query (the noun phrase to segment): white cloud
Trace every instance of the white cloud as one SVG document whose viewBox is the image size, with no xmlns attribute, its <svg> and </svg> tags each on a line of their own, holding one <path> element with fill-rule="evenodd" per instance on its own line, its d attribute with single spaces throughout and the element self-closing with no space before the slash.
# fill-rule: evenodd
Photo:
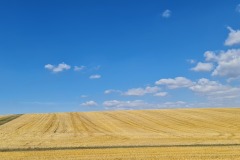
<svg viewBox="0 0 240 160">
<path fill-rule="evenodd" d="M 187 59 L 187 62 L 191 64 L 193 64 L 197 62 L 193 59 Z"/>
<path fill-rule="evenodd" d="M 205 59 L 205 60 L 209 62 L 216 63 L 216 68 L 213 70 L 212 75 L 213 76 L 217 76 L 226 77 L 229 79 L 236 79 L 240 77 L 240 49 L 230 49 L 226 51 L 220 51 L 217 53 L 216 53 L 212 51 L 208 51 L 204 53 Z"/>
<path fill-rule="evenodd" d="M 86 68 L 85 66 L 74 66 L 74 71 L 80 71 Z"/>
<path fill-rule="evenodd" d="M 197 81 L 192 81 L 188 79 L 183 77 L 179 80 L 179 77 L 178 77 L 174 79 L 162 79 L 156 82 L 157 83 L 159 84 L 168 86 L 170 89 L 183 88 L 185 87 L 186 88 L 196 93 L 206 97 L 210 99 L 229 99 L 236 98 L 240 97 L 240 88 L 231 86 L 229 85 L 224 85 L 216 81 L 210 81 L 209 79 L 203 78 L 202 78 Z"/>
<path fill-rule="evenodd" d="M 154 96 L 161 97 L 163 97 L 167 95 L 169 93 L 165 92 L 159 92 L 155 94 L 154 95 Z"/>
<path fill-rule="evenodd" d="M 225 40 L 225 44 L 226 46 L 230 46 L 240 44 L 240 30 L 235 30 L 230 27 L 227 27 L 230 32 L 228 35 L 227 39 Z"/>
<path fill-rule="evenodd" d="M 88 101 L 81 104 L 81 106 L 97 106 L 98 104 L 94 101 L 90 100 L 92 101 Z"/>
<path fill-rule="evenodd" d="M 206 92 L 211 92 L 221 89 L 223 86 L 219 83 L 215 81 L 211 81 L 205 78 L 203 78 L 199 79 L 196 83 L 195 82 L 193 86 L 189 87 L 192 90 L 197 92 L 208 93 Z"/>
<path fill-rule="evenodd" d="M 134 88 L 130 89 L 125 92 L 119 91 L 121 90 L 116 90 L 112 89 L 106 90 L 105 89 L 104 94 L 119 93 L 122 95 L 127 96 L 143 96 L 147 94 L 151 94 L 156 93 L 160 90 L 160 88 L 156 86 L 151 87 L 149 86 L 148 86 L 144 88 Z"/>
<path fill-rule="evenodd" d="M 108 89 L 109 90 L 105 90 L 104 93 L 105 94 L 117 93 L 121 93 L 121 91 L 120 90 Z"/>
<path fill-rule="evenodd" d="M 118 109 L 126 109 L 147 108 L 149 107 L 149 104 L 144 102 L 145 101 L 140 100 L 128 101 L 123 101 L 113 100 L 109 100 L 111 101 L 107 101 L 103 102 L 103 106 L 109 109 L 109 108 Z"/>
<path fill-rule="evenodd" d="M 234 79 L 240 77 L 240 49 L 232 49 L 225 51 L 221 51 L 217 54 L 211 51 L 209 51 L 205 52 L 204 56 L 206 57 L 206 61 L 210 61 L 214 63 L 216 63 L 216 68 L 213 70 L 212 75 L 215 76 L 219 76 L 226 77 L 230 79 Z"/>
<path fill-rule="evenodd" d="M 105 109 L 117 110 L 132 109 L 150 109 L 167 108 L 173 108 L 188 107 L 188 104 L 186 102 L 180 101 L 174 102 L 156 103 L 149 103 L 142 100 L 126 101 L 110 100 L 111 101 L 107 101 L 103 102 L 103 107 L 104 105 Z"/>
<path fill-rule="evenodd" d="M 206 101 L 200 102 L 195 102 L 175 101 L 171 101 L 160 103 L 149 103 L 142 100 L 124 101 L 115 100 L 105 101 L 103 102 L 103 106 L 108 110 L 125 110 L 144 109 L 151 109 L 170 108 L 187 108 L 206 107 L 224 107 L 229 106 L 229 101 L 226 101 L 226 99 L 211 99 Z M 237 100 L 229 99 L 231 102 L 231 107 L 238 107 L 239 105 L 239 101 Z M 231 98 L 230 96 L 227 98 Z"/>
<path fill-rule="evenodd" d="M 165 18 L 169 18 L 171 16 L 172 12 L 168 9 L 166 10 L 162 13 L 162 17 Z"/>
<path fill-rule="evenodd" d="M 192 85 L 192 81 L 184 77 L 177 77 L 173 79 L 170 78 L 166 79 L 161 79 L 155 82 L 156 85 L 165 85 L 169 88 L 172 89 L 179 88 L 188 87 Z"/>
<path fill-rule="evenodd" d="M 106 90 L 105 89 L 104 94 L 110 94 L 116 91 L 112 89 L 108 89 L 110 90 Z"/>
<path fill-rule="evenodd" d="M 240 76 L 240 50 L 238 49 L 234 49 L 230 50 L 226 51 L 228 52 L 223 52 L 218 56 L 218 60 L 217 64 L 218 64 L 216 68 L 213 72 L 212 75 L 215 76 L 223 76 L 231 78 L 235 78 Z"/>
<path fill-rule="evenodd" d="M 235 98 L 240 96 L 240 88 L 230 86 L 226 85 L 224 85 L 216 81 L 211 81 L 205 78 L 201 78 L 203 79 L 199 79 L 196 83 L 195 81 L 194 85 L 190 86 L 189 89 L 195 92 L 208 97 L 212 99 L 224 99 Z"/>
<path fill-rule="evenodd" d="M 100 79 L 101 77 L 101 75 L 97 74 L 96 75 L 92 75 L 88 78 L 91 79 Z"/>
<path fill-rule="evenodd" d="M 83 98 L 87 98 L 89 96 L 85 95 L 81 95 L 80 97 Z"/>
<path fill-rule="evenodd" d="M 201 71 L 205 72 L 209 72 L 209 71 L 213 70 L 214 66 L 212 63 L 206 63 L 198 62 L 196 66 L 190 69 L 196 72 L 201 72 Z"/>
<path fill-rule="evenodd" d="M 142 96 L 146 94 L 149 94 L 158 92 L 160 90 L 159 87 L 155 86 L 153 87 L 149 87 L 149 86 L 145 88 L 134 88 L 130 89 L 124 93 L 123 94 L 123 95 L 130 96 Z"/>
<path fill-rule="evenodd" d="M 204 54 L 205 60 L 208 61 L 218 61 L 218 56 L 212 51 L 206 51 Z"/>
<path fill-rule="evenodd" d="M 43 67 L 45 67 L 45 69 L 47 69 L 55 73 L 61 72 L 65 70 L 69 70 L 71 67 L 72 66 L 65 64 L 64 62 L 62 63 L 61 63 L 56 66 L 51 64 L 47 64 Z"/>
</svg>

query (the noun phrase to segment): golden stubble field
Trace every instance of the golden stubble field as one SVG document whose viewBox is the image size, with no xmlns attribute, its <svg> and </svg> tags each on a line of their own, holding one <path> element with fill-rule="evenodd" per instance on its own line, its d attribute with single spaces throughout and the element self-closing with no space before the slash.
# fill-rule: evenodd
<svg viewBox="0 0 240 160">
<path fill-rule="evenodd" d="M 20 115 L 12 119 L 8 117 L 9 121 L 0 126 L 0 155 L 1 159 L 61 159 L 130 159 L 240 159 L 240 109 L 236 108 L 215 108 L 213 109 L 180 109 L 125 111 L 90 112 L 74 113 L 38 114 L 30 114 Z M 4 117 L 0 117 L 0 121 L 4 121 Z"/>
<path fill-rule="evenodd" d="M 149 147 L 143 148 L 124 148 L 118 149 L 114 148 L 104 149 L 88 149 L 78 150 L 80 149 L 74 150 L 63 150 L 41 151 L 14 152 L 6 152 L 0 153 L 1 159 L 6 160 L 240 160 L 240 146 L 232 147 L 224 146 L 222 147 L 166 147 L 160 148 L 162 147 L 148 148 Z"/>
</svg>

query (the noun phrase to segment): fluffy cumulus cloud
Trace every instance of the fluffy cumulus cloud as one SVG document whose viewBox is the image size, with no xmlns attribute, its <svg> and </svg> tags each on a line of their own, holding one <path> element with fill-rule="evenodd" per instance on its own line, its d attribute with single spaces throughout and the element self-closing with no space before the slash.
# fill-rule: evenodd
<svg viewBox="0 0 240 160">
<path fill-rule="evenodd" d="M 230 27 L 227 27 L 229 31 L 230 31 L 226 40 L 225 39 L 225 44 L 226 46 L 230 46 L 240 44 L 240 30 L 235 30 Z"/>
<path fill-rule="evenodd" d="M 165 79 L 161 79 L 155 82 L 156 85 L 164 85 L 171 89 L 181 88 L 188 87 L 192 85 L 192 81 L 184 77 L 177 77 L 173 79 L 171 78 Z"/>
<path fill-rule="evenodd" d="M 98 104 L 94 101 L 90 100 L 92 101 L 88 101 L 81 104 L 81 106 L 97 106 Z"/>
<path fill-rule="evenodd" d="M 215 76 L 220 76 L 230 78 L 236 78 L 240 77 L 240 49 L 230 49 L 226 51 L 221 51 L 218 53 L 217 53 L 210 51 L 205 52 L 204 57 L 205 55 L 206 60 L 211 62 L 216 63 L 216 68 L 213 70 L 212 75 Z"/>
<path fill-rule="evenodd" d="M 160 88 L 156 86 L 152 87 L 149 86 L 145 88 L 134 88 L 130 89 L 127 91 L 123 93 L 123 95 L 130 96 L 142 96 L 144 95 L 158 92 L 160 89 Z"/>
<path fill-rule="evenodd" d="M 212 70 L 213 70 L 214 67 L 212 63 L 206 63 L 198 62 L 196 66 L 190 69 L 196 72 L 208 72 Z"/>
<path fill-rule="evenodd" d="M 201 78 L 196 82 L 194 82 L 192 86 L 189 87 L 189 89 L 196 93 L 198 93 L 212 99 L 229 99 L 236 98 L 240 96 L 240 88 L 236 87 L 233 87 L 228 85 L 224 85 L 216 81 L 211 81 L 205 78 Z"/>
<path fill-rule="evenodd" d="M 93 75 L 92 75 L 88 78 L 91 79 L 100 79 L 101 77 L 101 75 L 97 74 Z"/>
<path fill-rule="evenodd" d="M 169 18 L 170 17 L 172 13 L 171 10 L 168 9 L 166 10 L 162 13 L 162 17 L 165 18 Z"/>
<path fill-rule="evenodd" d="M 174 79 L 161 79 L 159 83 L 157 84 L 166 85 L 171 89 L 182 88 L 186 88 L 194 92 L 203 96 L 205 96 L 210 99 L 228 99 L 239 98 L 240 96 L 240 89 L 239 87 L 235 87 L 228 85 L 224 85 L 216 81 L 212 81 L 208 79 L 204 78 L 202 78 L 196 81 L 192 81 L 184 77 L 181 77 L 182 81 L 176 80 L 180 78 L 178 77 Z M 188 82 L 186 83 L 181 83 L 183 82 Z"/>
<path fill-rule="evenodd" d="M 63 63 L 58 64 L 57 66 L 50 64 L 46 64 L 45 67 L 44 65 L 45 69 L 47 69 L 55 73 L 61 72 L 65 70 L 68 70 L 72 67 L 70 65 Z"/>
<path fill-rule="evenodd" d="M 207 61 L 211 61 L 215 62 L 218 61 L 219 58 L 218 57 L 213 51 L 206 51 L 204 54 L 205 60 Z"/>
</svg>

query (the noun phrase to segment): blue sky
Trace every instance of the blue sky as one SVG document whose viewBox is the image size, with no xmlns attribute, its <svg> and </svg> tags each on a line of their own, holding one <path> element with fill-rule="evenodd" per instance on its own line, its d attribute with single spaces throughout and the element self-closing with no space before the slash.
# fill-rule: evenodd
<svg viewBox="0 0 240 160">
<path fill-rule="evenodd" d="M 176 0 L 90 0 L 82 1 L 48 0 L 35 1 L 1 0 L 0 6 L 0 114 L 48 112 L 94 111 L 103 110 L 136 109 L 178 108 L 195 107 L 240 107 L 240 27 L 239 23 L 240 17 L 240 1 L 234 0 L 209 1 L 205 0 L 198 1 L 184 0 L 180 1 Z"/>
</svg>

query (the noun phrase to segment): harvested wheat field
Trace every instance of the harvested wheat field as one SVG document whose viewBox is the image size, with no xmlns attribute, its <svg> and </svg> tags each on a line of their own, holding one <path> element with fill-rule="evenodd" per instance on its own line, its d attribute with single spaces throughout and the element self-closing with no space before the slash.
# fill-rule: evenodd
<svg viewBox="0 0 240 160">
<path fill-rule="evenodd" d="M 187 160 L 185 159 L 194 160 L 207 160 L 205 159 L 212 160 L 235 160 L 240 159 L 240 146 L 233 147 L 223 146 L 221 147 L 156 147 L 150 148 L 152 147 L 140 148 L 120 148 L 98 149 L 92 149 L 62 150 L 40 151 L 30 151 L 24 152 L 20 151 L 16 152 L 6 152 L 0 153 L 2 159 L 7 160 Z"/>
<path fill-rule="evenodd" d="M 1 159 L 68 159 L 240 159 L 240 109 L 236 108 L 213 108 L 211 109 L 180 109 L 158 110 L 124 111 L 91 112 L 73 113 L 39 114 L 12 115 L 0 117 L 0 155 Z"/>
</svg>

